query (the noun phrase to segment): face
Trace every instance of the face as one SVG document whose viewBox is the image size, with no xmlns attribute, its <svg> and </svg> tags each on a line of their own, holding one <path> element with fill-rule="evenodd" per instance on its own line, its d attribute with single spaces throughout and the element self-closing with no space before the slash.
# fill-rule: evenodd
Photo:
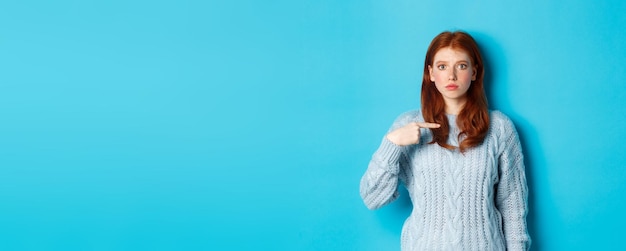
<svg viewBox="0 0 626 251">
<path fill-rule="evenodd" d="M 476 80 L 476 73 L 477 71 L 472 64 L 469 56 L 465 51 L 453 49 L 450 46 L 439 50 L 435 53 L 433 64 L 428 66 L 430 76 L 430 80 L 434 82 L 438 90 L 442 95 L 446 103 L 453 102 L 465 102 L 466 98 L 466 93 L 470 86 L 472 81 Z"/>
</svg>

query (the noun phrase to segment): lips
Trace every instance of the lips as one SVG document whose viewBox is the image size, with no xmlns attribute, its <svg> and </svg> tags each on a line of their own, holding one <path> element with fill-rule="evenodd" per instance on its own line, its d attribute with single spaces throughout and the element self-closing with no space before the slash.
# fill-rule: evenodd
<svg viewBox="0 0 626 251">
<path fill-rule="evenodd" d="M 454 84 L 448 84 L 450 85 L 446 85 L 445 88 L 447 90 L 452 90 L 450 91 L 458 89 L 459 86 Z"/>
</svg>

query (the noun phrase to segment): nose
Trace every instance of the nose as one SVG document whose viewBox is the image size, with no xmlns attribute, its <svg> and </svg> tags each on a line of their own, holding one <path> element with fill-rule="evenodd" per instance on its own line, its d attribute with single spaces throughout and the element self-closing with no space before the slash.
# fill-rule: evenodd
<svg viewBox="0 0 626 251">
<path fill-rule="evenodd" d="M 449 76 L 449 80 L 457 80 L 456 71 L 457 70 L 453 68 L 450 72 Z"/>
</svg>

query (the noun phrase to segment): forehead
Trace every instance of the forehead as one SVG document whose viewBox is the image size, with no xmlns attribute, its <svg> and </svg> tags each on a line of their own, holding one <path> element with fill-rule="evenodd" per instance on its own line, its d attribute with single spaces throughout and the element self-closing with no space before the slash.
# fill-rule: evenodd
<svg viewBox="0 0 626 251">
<path fill-rule="evenodd" d="M 434 57 L 434 62 L 441 61 L 457 62 L 458 61 L 466 61 L 470 62 L 471 61 L 469 55 L 463 50 L 459 49 L 455 49 L 451 47 L 446 47 L 437 51 Z"/>
</svg>

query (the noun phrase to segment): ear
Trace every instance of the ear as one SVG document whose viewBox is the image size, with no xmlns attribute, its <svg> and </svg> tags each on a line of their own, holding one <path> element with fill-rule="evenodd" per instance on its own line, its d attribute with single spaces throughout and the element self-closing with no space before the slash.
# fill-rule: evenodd
<svg viewBox="0 0 626 251">
<path fill-rule="evenodd" d="M 433 69 L 432 66 L 429 65 L 428 67 L 430 79 L 434 84 L 435 80 L 433 73 Z"/>
<path fill-rule="evenodd" d="M 473 72 L 472 77 L 472 79 L 470 80 L 474 81 L 476 80 L 477 74 L 477 70 L 474 66 L 472 69 Z"/>
</svg>

